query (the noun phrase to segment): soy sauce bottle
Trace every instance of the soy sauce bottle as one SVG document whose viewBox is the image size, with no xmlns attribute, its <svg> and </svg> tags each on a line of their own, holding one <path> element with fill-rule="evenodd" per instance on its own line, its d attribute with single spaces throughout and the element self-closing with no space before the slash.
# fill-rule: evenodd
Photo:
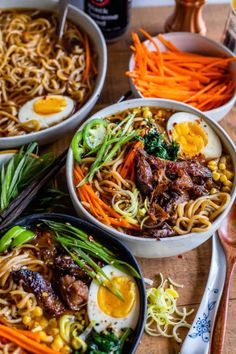
<svg viewBox="0 0 236 354">
<path fill-rule="evenodd" d="M 84 5 L 85 12 L 95 21 L 102 31 L 107 42 L 111 42 L 116 40 L 120 38 L 124 34 L 128 27 L 130 18 L 131 0 L 85 0 Z"/>
</svg>

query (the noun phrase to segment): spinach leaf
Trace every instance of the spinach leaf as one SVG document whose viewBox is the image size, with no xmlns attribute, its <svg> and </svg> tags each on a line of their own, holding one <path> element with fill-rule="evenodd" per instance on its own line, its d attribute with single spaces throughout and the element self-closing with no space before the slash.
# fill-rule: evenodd
<svg viewBox="0 0 236 354">
<path fill-rule="evenodd" d="M 145 150 L 148 154 L 156 156 L 166 160 L 171 160 L 176 161 L 179 150 L 179 144 L 175 141 L 170 144 L 166 143 L 164 139 L 162 134 L 160 134 L 155 127 L 151 128 L 147 134 L 140 138 L 143 141 Z"/>
</svg>

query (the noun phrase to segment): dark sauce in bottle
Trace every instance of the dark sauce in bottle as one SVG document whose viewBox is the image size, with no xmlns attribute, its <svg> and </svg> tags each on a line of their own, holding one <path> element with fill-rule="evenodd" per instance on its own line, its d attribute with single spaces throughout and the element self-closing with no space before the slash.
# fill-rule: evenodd
<svg viewBox="0 0 236 354">
<path fill-rule="evenodd" d="M 95 21 L 102 31 L 107 42 L 111 42 L 114 41 L 123 35 L 128 27 L 130 18 L 131 0 L 85 0 L 84 7 L 87 14 Z"/>
</svg>

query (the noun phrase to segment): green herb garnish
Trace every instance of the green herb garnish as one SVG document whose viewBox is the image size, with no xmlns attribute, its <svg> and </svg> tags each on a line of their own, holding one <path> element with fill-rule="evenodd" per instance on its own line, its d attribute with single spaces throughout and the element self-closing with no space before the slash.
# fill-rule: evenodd
<svg viewBox="0 0 236 354">
<path fill-rule="evenodd" d="M 121 354 L 125 342 L 131 332 L 131 329 L 127 328 L 124 332 L 121 338 L 117 337 L 114 333 L 106 331 L 107 332 L 97 333 L 93 331 L 89 338 L 88 342 L 87 353 L 90 354 L 111 354 L 109 353 L 117 354 Z"/>
<path fill-rule="evenodd" d="M 148 154 L 156 156 L 166 160 L 169 160 L 176 161 L 179 150 L 179 144 L 175 141 L 170 144 L 169 144 L 164 140 L 163 135 L 159 133 L 156 129 L 156 128 L 152 127 L 147 134 L 142 137 L 138 138 L 143 141 L 145 150 Z"/>
</svg>

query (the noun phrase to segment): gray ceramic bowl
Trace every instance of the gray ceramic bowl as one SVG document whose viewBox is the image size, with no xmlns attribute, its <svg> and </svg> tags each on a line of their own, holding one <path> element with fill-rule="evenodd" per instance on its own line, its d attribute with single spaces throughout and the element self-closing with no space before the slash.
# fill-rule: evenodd
<svg viewBox="0 0 236 354">
<path fill-rule="evenodd" d="M 67 183 L 71 199 L 78 215 L 92 222 L 101 228 L 111 233 L 122 241 L 125 242 L 137 257 L 154 258 L 159 258 L 177 255 L 188 251 L 199 246 L 202 243 L 212 236 L 219 226 L 221 222 L 229 211 L 236 195 L 236 150 L 235 146 L 230 138 L 220 126 L 198 110 L 195 109 L 188 105 L 174 101 L 158 99 L 133 99 L 109 106 L 99 111 L 86 121 L 86 123 L 90 120 L 97 118 L 104 118 L 120 111 L 140 106 L 150 106 L 171 109 L 178 111 L 184 111 L 195 114 L 204 119 L 212 128 L 220 138 L 225 148 L 231 156 L 233 162 L 235 175 L 231 195 L 231 200 L 229 204 L 223 212 L 212 224 L 212 226 L 208 231 L 196 233 L 191 233 L 186 235 L 163 238 L 158 241 L 156 239 L 139 237 L 131 236 L 113 229 L 99 221 L 84 208 L 77 196 L 73 181 L 73 156 L 71 148 L 68 153 L 66 170 L 67 176 Z M 83 127 L 83 124 L 79 129 L 80 131 Z"/>
<path fill-rule="evenodd" d="M 209 56 L 223 57 L 234 57 L 234 54 L 228 49 L 220 43 L 208 38 L 195 33 L 185 32 L 176 32 L 172 33 L 168 33 L 164 35 L 166 39 L 172 42 L 176 47 L 185 52 L 189 52 L 196 53 Z M 236 99 L 236 89 L 235 92 L 231 99 L 226 103 L 218 108 L 214 109 L 204 112 L 205 115 L 216 121 L 220 120 L 230 111 L 234 104 Z M 130 86 L 135 97 L 144 97 L 136 87 L 134 84 L 132 79 L 130 77 Z M 232 76 L 236 81 L 236 62 L 232 62 L 230 66 Z M 132 71 L 135 65 L 134 60 L 134 56 L 132 55 L 129 62 L 129 71 Z M 166 49 L 160 41 L 156 37 L 155 39 L 162 52 Z M 153 50 L 153 45 L 147 40 L 145 42 L 149 49 Z"/>
<path fill-rule="evenodd" d="M 104 38 L 100 30 L 94 21 L 82 11 L 70 4 L 68 11 L 68 18 L 78 25 L 83 31 L 87 33 L 98 56 L 98 73 L 94 89 L 92 94 L 82 107 L 69 118 L 55 125 L 40 131 L 27 134 L 20 136 L 0 138 L 0 149 L 7 149 L 23 145 L 35 140 L 42 145 L 56 140 L 62 137 L 66 133 L 76 128 L 89 113 L 96 103 L 99 97 L 103 87 L 105 79 L 107 67 L 107 50 Z M 1 0 L 0 5 L 0 10 L 5 9 L 30 8 L 51 11 L 55 11 L 58 5 L 58 1 L 52 0 L 41 0 L 37 1 L 33 0 Z"/>
</svg>

